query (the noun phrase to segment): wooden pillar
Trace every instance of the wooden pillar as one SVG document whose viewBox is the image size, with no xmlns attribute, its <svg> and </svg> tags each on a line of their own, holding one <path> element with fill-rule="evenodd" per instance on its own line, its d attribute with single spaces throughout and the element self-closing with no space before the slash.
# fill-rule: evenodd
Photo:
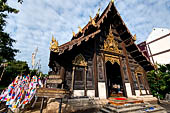
<svg viewBox="0 0 170 113">
<path fill-rule="evenodd" d="M 135 95 L 134 84 L 133 83 L 132 74 L 130 69 L 129 64 L 128 56 L 126 51 L 125 44 L 124 42 L 121 43 L 123 50 L 123 54 L 125 55 L 126 63 L 128 74 L 129 81 L 131 86 L 132 91 L 132 95 Z"/>
<path fill-rule="evenodd" d="M 144 77 L 144 73 L 142 73 L 142 83 L 144 86 L 144 88 L 146 92 L 146 94 L 148 94 L 146 86 L 145 78 Z"/>
<path fill-rule="evenodd" d="M 123 69 L 122 61 L 122 57 L 119 56 L 120 64 L 120 69 L 122 80 L 123 88 L 124 92 L 124 96 L 127 97 L 127 95 L 124 79 L 125 81 L 124 73 L 123 75 L 123 71 L 122 67 Z"/>
<path fill-rule="evenodd" d="M 60 77 L 62 80 L 63 81 L 64 81 L 65 69 L 62 65 L 61 67 L 60 72 Z"/>
<path fill-rule="evenodd" d="M 142 95 L 142 93 L 139 80 L 137 73 L 135 73 L 136 78 L 138 86 L 140 91 L 140 95 Z"/>
<path fill-rule="evenodd" d="M 103 65 L 104 70 L 103 68 L 104 72 L 104 77 L 106 89 L 106 95 L 108 99 L 109 95 L 107 83 L 107 77 L 106 68 L 105 57 L 104 53 L 102 53 Z"/>
<path fill-rule="evenodd" d="M 60 101 L 58 113 L 61 113 L 62 107 L 62 99 L 61 97 Z"/>
<path fill-rule="evenodd" d="M 43 97 L 41 102 L 40 113 L 44 112 L 43 111 L 44 101 L 44 97 Z"/>
<path fill-rule="evenodd" d="M 75 66 L 73 67 L 72 76 L 72 82 L 71 87 L 71 91 L 73 91 L 74 87 L 74 78 Z"/>
<path fill-rule="evenodd" d="M 85 67 L 84 80 L 84 86 L 85 92 L 84 90 L 84 95 L 87 96 L 87 67 Z"/>
<path fill-rule="evenodd" d="M 143 70 L 145 82 L 147 86 L 147 90 L 149 90 L 149 94 L 153 94 L 152 93 L 150 89 L 148 81 L 146 72 L 144 71 L 146 70 Z"/>
<path fill-rule="evenodd" d="M 95 90 L 95 97 L 98 97 L 98 82 L 97 69 L 97 61 L 96 48 L 96 41 L 95 39 L 94 46 L 94 53 L 93 64 L 94 72 L 94 76 Z"/>
</svg>

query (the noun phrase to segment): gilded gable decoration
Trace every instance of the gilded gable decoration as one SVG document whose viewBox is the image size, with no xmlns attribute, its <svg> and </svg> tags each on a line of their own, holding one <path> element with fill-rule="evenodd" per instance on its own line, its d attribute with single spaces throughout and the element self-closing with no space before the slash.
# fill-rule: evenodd
<svg viewBox="0 0 170 113">
<path fill-rule="evenodd" d="M 109 61 L 112 63 L 110 64 L 114 64 L 115 62 L 119 64 L 120 66 L 120 61 L 118 56 L 108 55 L 110 54 L 105 54 L 105 63 Z"/>
<path fill-rule="evenodd" d="M 139 72 L 142 76 L 143 74 L 143 68 L 139 66 L 135 68 L 135 74 L 137 75 Z"/>
<path fill-rule="evenodd" d="M 50 43 L 50 51 L 57 52 L 59 52 L 58 41 L 57 42 L 55 38 L 54 37 L 54 36 L 52 36 L 52 41 Z"/>
<path fill-rule="evenodd" d="M 104 42 L 104 49 L 105 51 L 114 52 L 120 54 L 121 52 L 118 47 L 118 43 L 119 42 L 115 41 L 112 31 L 111 27 L 110 26 L 109 35 L 107 35 L 107 37 L 105 41 Z"/>
<path fill-rule="evenodd" d="M 74 65 L 81 66 L 87 66 L 87 61 L 86 63 L 85 59 L 82 54 L 79 54 L 79 56 L 78 54 L 72 62 Z"/>
</svg>

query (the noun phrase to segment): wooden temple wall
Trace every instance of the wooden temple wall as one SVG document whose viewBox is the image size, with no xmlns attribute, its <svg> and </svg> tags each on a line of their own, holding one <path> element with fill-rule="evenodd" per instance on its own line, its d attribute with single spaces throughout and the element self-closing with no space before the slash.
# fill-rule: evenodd
<svg viewBox="0 0 170 113">
<path fill-rule="evenodd" d="M 95 96 L 95 89 L 94 72 L 94 67 L 93 58 L 89 57 L 91 56 L 85 57 L 83 56 L 87 56 L 87 55 L 80 53 L 79 53 L 75 55 L 75 57 L 79 56 L 81 54 L 82 57 L 87 59 L 86 63 L 88 64 L 85 66 L 79 65 L 75 65 L 73 64 L 69 67 L 65 67 L 66 69 L 65 78 L 65 82 L 66 86 L 68 89 L 72 89 L 74 94 L 74 96 Z M 74 58 L 69 60 L 71 60 L 71 61 L 75 60 Z M 73 76 L 74 73 L 74 78 Z M 72 88 L 73 86 L 73 90 Z"/>
<path fill-rule="evenodd" d="M 150 91 L 148 83 L 146 76 L 146 73 L 142 67 L 129 55 L 128 54 L 129 59 L 129 63 L 132 79 L 133 85 L 132 83 L 133 87 L 134 92 L 135 90 L 135 95 L 138 96 L 142 95 L 151 94 Z"/>
<path fill-rule="evenodd" d="M 98 90 L 97 88 L 98 92 L 98 96 L 101 98 L 106 98 L 107 96 L 107 92 L 106 79 L 105 66 L 104 55 L 101 53 L 97 55 L 97 67 L 98 81 L 97 79 L 98 83 L 97 86 L 98 84 Z"/>
</svg>

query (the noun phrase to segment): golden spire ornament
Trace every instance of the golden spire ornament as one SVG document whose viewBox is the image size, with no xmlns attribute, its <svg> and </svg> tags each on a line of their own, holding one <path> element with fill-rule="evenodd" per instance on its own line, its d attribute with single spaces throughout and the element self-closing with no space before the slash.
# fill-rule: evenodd
<svg viewBox="0 0 170 113">
<path fill-rule="evenodd" d="M 94 27 L 96 24 L 93 18 L 90 16 L 90 21 Z"/>
<path fill-rule="evenodd" d="M 112 4 L 114 1 L 115 0 L 111 0 Z"/>
<path fill-rule="evenodd" d="M 72 31 L 73 35 L 74 38 L 76 35 L 74 31 Z"/>
<path fill-rule="evenodd" d="M 59 52 L 58 41 L 55 41 L 57 40 L 53 37 L 55 36 L 52 36 L 52 41 L 50 43 L 50 47 L 51 45 L 50 50 L 54 52 Z"/>
<path fill-rule="evenodd" d="M 133 37 L 133 41 L 136 41 L 136 33 Z"/>
<path fill-rule="evenodd" d="M 82 28 L 79 26 L 78 25 L 79 31 L 80 32 L 82 33 Z"/>
</svg>

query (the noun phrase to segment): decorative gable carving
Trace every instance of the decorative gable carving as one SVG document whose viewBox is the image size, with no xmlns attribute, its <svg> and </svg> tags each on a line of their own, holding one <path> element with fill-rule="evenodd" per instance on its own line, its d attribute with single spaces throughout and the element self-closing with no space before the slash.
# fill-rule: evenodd
<svg viewBox="0 0 170 113">
<path fill-rule="evenodd" d="M 87 61 L 86 63 L 85 59 L 82 54 L 79 54 L 79 56 L 78 54 L 72 62 L 74 65 L 81 66 L 87 66 Z"/>
<path fill-rule="evenodd" d="M 107 35 L 107 37 L 105 41 L 104 42 L 104 51 L 114 52 L 115 53 L 120 54 L 121 52 L 118 47 L 118 43 L 119 42 L 115 41 L 112 31 L 111 27 L 109 30 L 109 35 Z"/>
<path fill-rule="evenodd" d="M 143 71 L 144 71 L 142 67 L 140 66 L 139 66 L 135 68 L 135 74 L 137 75 L 139 72 L 142 76 L 143 75 Z"/>
</svg>

